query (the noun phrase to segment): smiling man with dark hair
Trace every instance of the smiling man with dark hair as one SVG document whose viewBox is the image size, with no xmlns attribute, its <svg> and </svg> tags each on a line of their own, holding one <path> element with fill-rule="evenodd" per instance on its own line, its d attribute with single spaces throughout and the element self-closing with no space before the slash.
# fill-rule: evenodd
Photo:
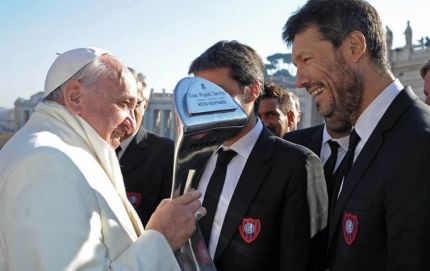
<svg viewBox="0 0 430 271">
<path fill-rule="evenodd" d="M 427 168 L 430 157 L 430 108 L 420 101 L 411 89 L 402 85 L 389 69 L 383 26 L 377 12 L 368 2 L 360 0 L 310 0 L 289 18 L 285 25 L 283 35 L 286 42 L 292 46 L 293 63 L 297 66 L 296 86 L 305 89 L 313 97 L 320 115 L 326 119 L 343 121 L 352 124 L 348 150 L 340 167 L 331 199 L 328 230 L 328 269 L 336 271 L 427 270 L 430 251 L 430 238 L 427 227 L 430 223 L 430 185 Z"/>
</svg>

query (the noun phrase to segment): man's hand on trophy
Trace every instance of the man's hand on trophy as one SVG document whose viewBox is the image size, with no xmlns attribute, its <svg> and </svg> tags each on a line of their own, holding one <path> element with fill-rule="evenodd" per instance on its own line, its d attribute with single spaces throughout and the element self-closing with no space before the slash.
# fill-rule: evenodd
<svg viewBox="0 0 430 271">
<path fill-rule="evenodd" d="M 206 214 L 206 209 L 202 207 L 199 199 L 201 195 L 201 193 L 197 191 L 190 191 L 181 196 L 174 199 L 164 199 L 159 205 L 148 222 L 146 228 L 147 230 L 151 229 L 162 233 L 167 240 L 174 251 L 177 249 L 187 241 L 196 228 L 196 221 Z"/>
</svg>

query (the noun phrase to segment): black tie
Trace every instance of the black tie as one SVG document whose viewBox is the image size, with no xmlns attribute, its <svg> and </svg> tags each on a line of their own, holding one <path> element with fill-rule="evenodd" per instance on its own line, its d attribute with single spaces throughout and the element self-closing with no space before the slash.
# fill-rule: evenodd
<svg viewBox="0 0 430 271">
<path fill-rule="evenodd" d="M 335 185 L 335 187 L 332 195 L 333 201 L 335 203 L 337 199 L 342 181 L 343 180 L 345 180 L 353 163 L 355 151 L 355 149 L 360 139 L 359 135 L 356 133 L 354 129 L 353 129 L 350 134 L 348 150 L 341 164 L 337 174 Z M 333 205 L 334 208 L 334 204 Z"/>
<path fill-rule="evenodd" d="M 336 163 L 337 159 L 337 156 L 339 145 L 336 141 L 330 140 L 328 140 L 327 144 L 328 142 L 331 151 L 330 155 L 328 159 L 324 165 L 324 171 L 327 188 L 328 195 L 331 195 L 332 191 L 333 191 L 334 181 L 332 178 Z"/>
<path fill-rule="evenodd" d="M 207 213 L 199 222 L 200 228 L 204 239 L 207 245 L 209 244 L 210 235 L 214 218 L 218 204 L 221 193 L 224 185 L 226 174 L 227 165 L 236 154 L 236 152 L 232 150 L 223 151 L 222 149 L 218 149 L 218 156 L 215 168 L 213 173 L 209 181 L 204 198 L 202 206 L 206 208 Z"/>
</svg>

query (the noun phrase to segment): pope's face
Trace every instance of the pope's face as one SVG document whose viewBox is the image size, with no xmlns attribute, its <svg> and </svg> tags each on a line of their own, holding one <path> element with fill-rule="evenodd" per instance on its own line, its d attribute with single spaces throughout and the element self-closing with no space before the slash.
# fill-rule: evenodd
<svg viewBox="0 0 430 271">
<path fill-rule="evenodd" d="M 105 141 L 109 143 L 114 149 L 119 146 L 121 137 L 129 133 L 133 133 L 136 128 L 136 123 L 134 114 L 137 98 L 137 94 L 136 85 L 132 75 L 128 69 L 115 60 L 106 57 L 105 60 L 109 69 L 114 69 L 116 75 L 112 78 L 99 78 L 90 89 L 85 89 L 81 98 L 82 106 L 79 115 L 89 123 Z"/>
</svg>

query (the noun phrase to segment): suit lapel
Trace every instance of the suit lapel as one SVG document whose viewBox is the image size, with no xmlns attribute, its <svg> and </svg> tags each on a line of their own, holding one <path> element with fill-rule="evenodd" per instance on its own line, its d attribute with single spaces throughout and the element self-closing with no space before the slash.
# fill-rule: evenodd
<svg viewBox="0 0 430 271">
<path fill-rule="evenodd" d="M 223 224 L 214 258 L 215 263 L 231 241 L 248 209 L 255 195 L 264 181 L 270 167 L 266 162 L 269 159 L 273 156 L 273 140 L 268 131 L 264 128 L 255 145 L 245 165 L 229 205 Z"/>
<path fill-rule="evenodd" d="M 140 128 L 138 132 L 128 146 L 120 160 L 120 166 L 124 176 L 132 169 L 142 161 L 147 156 L 143 155 L 144 151 L 148 146 L 148 133 L 144 128 Z"/>
<path fill-rule="evenodd" d="M 328 247 L 330 248 L 341 214 L 346 202 L 349 198 L 360 179 L 383 144 L 383 133 L 396 124 L 397 120 L 410 104 L 417 98 L 410 88 L 406 88 L 399 93 L 387 110 L 372 133 L 353 165 L 347 177 L 344 181 L 342 191 L 338 199 L 331 219 L 330 218 Z"/>
</svg>

